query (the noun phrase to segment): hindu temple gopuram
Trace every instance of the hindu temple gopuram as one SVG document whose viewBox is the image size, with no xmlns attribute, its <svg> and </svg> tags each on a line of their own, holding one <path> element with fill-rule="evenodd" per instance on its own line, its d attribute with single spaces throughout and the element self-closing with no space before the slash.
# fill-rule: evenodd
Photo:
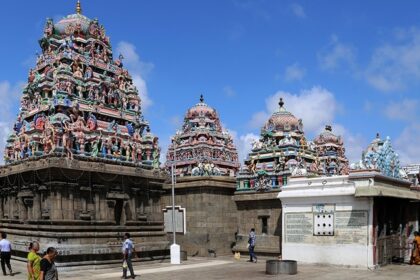
<svg viewBox="0 0 420 280">
<path fill-rule="evenodd" d="M 0 208 L 1 228 L 13 232 L 14 247 L 19 254 L 25 254 L 29 240 L 47 241 L 59 249 L 61 262 L 81 261 L 86 262 L 111 260 L 120 256 L 120 240 L 125 231 L 131 232 L 135 240 L 145 245 L 142 257 L 167 255 L 167 245 L 158 200 L 165 176 L 159 169 L 159 155 L 158 138 L 151 134 L 149 124 L 142 116 L 141 103 L 138 92 L 128 71 L 123 68 L 123 56 L 119 55 L 116 60 L 104 27 L 95 19 L 90 19 L 82 14 L 81 6 L 79 1 L 76 12 L 55 23 L 51 19 L 47 20 L 43 35 L 39 41 L 42 53 L 38 57 L 36 65 L 29 72 L 28 82 L 22 93 L 20 110 L 11 135 L 8 139 L 4 155 L 6 165 L 0 169 Z"/>
<path fill-rule="evenodd" d="M 182 128 L 172 139 L 172 144 L 168 147 L 166 166 L 169 170 L 174 160 L 174 146 L 176 152 L 175 167 L 177 176 L 234 176 L 239 168 L 238 154 L 231 136 L 222 126 L 217 111 L 213 108 L 207 105 L 204 101 L 203 95 L 201 95 L 200 102 L 187 110 Z"/>
<path fill-rule="evenodd" d="M 245 162 L 247 168 L 240 171 L 238 178 L 238 190 L 244 190 L 251 189 L 265 191 L 287 184 L 287 178 L 292 175 L 332 175 L 348 173 L 348 161 L 345 156 L 342 138 L 333 134 L 331 126 L 327 125 L 324 131 L 312 141 L 307 140 L 304 133 L 302 120 L 297 118 L 291 113 L 285 109 L 282 97 L 279 103 L 279 109 L 270 117 L 261 130 L 260 140 L 254 142 L 251 152 Z"/>
<path fill-rule="evenodd" d="M 362 154 L 362 157 L 360 161 L 351 165 L 351 168 L 355 170 L 372 169 L 378 170 L 383 174 L 387 176 L 402 179 L 408 179 L 406 172 L 400 166 L 400 162 L 398 154 L 394 150 L 391 143 L 390 137 L 386 137 L 386 140 L 381 139 L 378 132 L 376 136 L 372 141 L 367 148 Z"/>
<path fill-rule="evenodd" d="M 254 142 L 252 149 L 245 161 L 245 167 L 239 173 L 237 177 L 237 189 L 234 199 L 238 207 L 239 241 L 235 249 L 239 251 L 246 251 L 248 228 L 256 227 L 263 236 L 259 236 L 260 242 L 260 252 L 267 254 L 278 254 L 281 250 L 278 240 L 281 235 L 281 220 L 282 206 L 276 195 L 286 186 L 290 177 L 307 177 L 344 175 L 349 173 L 349 167 L 342 138 L 334 134 L 331 126 L 327 125 L 324 131 L 311 142 L 305 137 L 302 120 L 297 118 L 290 112 L 286 110 L 284 100 L 280 98 L 278 111 L 274 112 L 261 129 L 260 139 Z"/>
</svg>

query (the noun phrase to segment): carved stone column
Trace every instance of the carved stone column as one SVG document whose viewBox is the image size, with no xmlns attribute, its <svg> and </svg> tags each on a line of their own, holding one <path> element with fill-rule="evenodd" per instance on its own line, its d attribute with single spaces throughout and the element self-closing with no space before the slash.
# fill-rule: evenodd
<svg viewBox="0 0 420 280">
<path fill-rule="evenodd" d="M 53 195 L 51 198 L 54 200 L 53 205 L 55 205 L 55 207 L 53 210 L 53 214 L 54 220 L 62 220 L 63 218 L 62 199 L 62 195 L 61 190 L 62 192 L 61 186 L 57 186 L 56 184 L 55 189 L 52 193 Z"/>
<path fill-rule="evenodd" d="M 4 217 L 4 209 L 3 211 L 4 207 L 4 197 L 2 196 L 0 196 L 0 219 L 3 219 Z"/>
<path fill-rule="evenodd" d="M 41 195 L 38 190 L 37 188 L 35 191 L 34 189 L 34 194 L 32 212 L 32 216 L 34 220 L 40 220 L 41 218 L 42 211 L 41 204 Z"/>
<path fill-rule="evenodd" d="M 70 188 L 69 191 L 68 211 L 69 213 L 67 218 L 71 220 L 73 220 L 75 219 L 74 206 L 74 188 Z"/>
</svg>

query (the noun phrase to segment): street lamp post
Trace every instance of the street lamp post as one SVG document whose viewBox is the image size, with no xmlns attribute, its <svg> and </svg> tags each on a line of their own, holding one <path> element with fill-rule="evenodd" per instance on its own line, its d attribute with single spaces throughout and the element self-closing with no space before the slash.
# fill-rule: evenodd
<svg viewBox="0 0 420 280">
<path fill-rule="evenodd" d="M 175 210 L 175 192 L 176 176 L 175 172 L 176 150 L 176 136 L 174 136 L 173 141 L 173 150 L 174 156 L 171 168 L 172 190 L 172 223 L 173 243 L 170 248 L 171 260 L 171 264 L 180 264 L 180 246 L 176 244 L 176 226 L 175 217 L 176 219 Z"/>
</svg>

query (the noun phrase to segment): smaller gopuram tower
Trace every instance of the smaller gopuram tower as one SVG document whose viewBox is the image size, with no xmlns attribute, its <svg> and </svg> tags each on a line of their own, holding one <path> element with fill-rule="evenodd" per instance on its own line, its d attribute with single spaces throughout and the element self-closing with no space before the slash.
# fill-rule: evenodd
<svg viewBox="0 0 420 280">
<path fill-rule="evenodd" d="M 245 161 L 246 168 L 240 171 L 238 177 L 238 191 L 254 190 L 259 191 L 265 191 L 278 188 L 287 183 L 287 178 L 292 175 L 306 175 L 309 173 L 318 173 L 315 164 L 317 157 L 315 143 L 307 140 L 304 133 L 302 120 L 297 118 L 290 112 L 286 110 L 283 99 L 280 98 L 278 111 L 274 112 L 261 129 L 260 139 L 254 142 L 250 153 Z"/>
<path fill-rule="evenodd" d="M 348 161 L 345 156 L 345 151 L 342 138 L 332 133 L 331 126 L 326 126 L 326 130 L 316 137 L 314 141 L 308 141 L 304 133 L 302 120 L 297 118 L 285 108 L 284 100 L 280 98 L 278 111 L 274 112 L 261 129 L 260 139 L 254 142 L 250 153 L 245 161 L 245 168 L 238 173 L 237 180 L 237 188 L 234 198 L 238 211 L 238 223 L 239 227 L 238 240 L 234 250 L 246 252 L 248 230 L 255 227 L 257 236 L 259 253 L 269 255 L 278 255 L 281 251 L 282 219 L 282 206 L 276 195 L 286 187 L 290 177 L 323 176 L 328 176 L 348 174 Z"/>
<path fill-rule="evenodd" d="M 176 176 L 229 176 L 234 177 L 239 168 L 238 154 L 231 135 L 222 127 L 217 111 L 205 103 L 203 95 L 201 95 L 199 103 L 188 109 L 185 115 L 182 129 L 173 137 L 166 156 L 167 160 L 165 166 L 169 170 L 175 161 Z M 176 152 L 176 157 L 174 161 L 174 148 Z"/>
<path fill-rule="evenodd" d="M 365 151 L 363 151 L 361 160 L 359 162 L 351 164 L 351 170 L 376 170 L 380 171 L 383 175 L 399 179 L 407 180 L 408 177 L 405 171 L 401 168 L 400 164 L 399 155 L 395 151 L 392 146 L 390 137 L 386 137 L 384 141 L 380 136 L 378 132 L 376 136 L 368 146 Z"/>
<path fill-rule="evenodd" d="M 318 175 L 325 175 L 329 176 L 334 175 L 349 175 L 349 164 L 345 154 L 345 150 L 343 140 L 341 136 L 338 136 L 333 133 L 331 125 L 326 125 L 324 131 L 317 136 L 314 140 L 316 147 L 316 151 L 318 156 L 317 160 L 317 164 L 315 166 L 318 170 Z"/>
<path fill-rule="evenodd" d="M 223 129 L 217 111 L 205 103 L 201 94 L 200 102 L 188 109 L 186 113 L 181 131 L 176 133 L 168 150 L 165 166 L 169 172 L 174 163 L 176 178 L 175 197 L 177 224 L 184 225 L 177 228 L 177 241 L 189 255 L 207 256 L 231 253 L 232 244 L 236 242 L 235 233 L 237 231 L 236 206 L 232 199 L 235 189 L 235 175 L 239 168 L 238 156 L 236 148 L 229 133 Z M 165 185 L 166 193 L 162 200 L 162 207 L 165 211 L 165 230 L 171 234 L 171 183 L 169 182 Z M 174 159 L 174 150 L 177 155 Z"/>
</svg>

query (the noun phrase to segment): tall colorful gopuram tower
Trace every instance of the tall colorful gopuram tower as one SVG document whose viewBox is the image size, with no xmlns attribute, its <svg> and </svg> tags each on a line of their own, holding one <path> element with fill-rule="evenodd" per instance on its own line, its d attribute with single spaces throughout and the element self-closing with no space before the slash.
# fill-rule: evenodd
<svg viewBox="0 0 420 280">
<path fill-rule="evenodd" d="M 159 168 L 159 155 L 158 138 L 151 134 L 148 122 L 144 120 L 141 110 L 141 102 L 138 92 L 128 71 L 123 68 L 123 58 L 121 54 L 114 60 L 110 39 L 106 35 L 105 29 L 96 19 L 92 20 L 81 14 L 81 9 L 79 5 L 77 13 L 66 17 L 55 24 L 48 18 L 44 31 L 44 35 L 39 41 L 42 52 L 38 57 L 36 65 L 29 72 L 28 82 L 23 91 L 20 111 L 12 133 L 8 139 L 4 157 L 6 163 L 13 163 L 30 158 L 47 156 L 53 154 L 92 160 L 115 161 L 135 165 L 148 165 Z"/>
<path fill-rule="evenodd" d="M 62 265 L 77 261 L 84 264 L 110 262 L 120 258 L 120 242 L 124 232 L 130 232 L 136 243 L 142 242 L 141 258 L 164 257 L 168 250 L 159 201 L 166 175 L 159 169 L 159 155 L 158 138 L 151 134 L 148 122 L 144 120 L 141 110 L 141 100 L 129 72 L 124 68 L 122 54 L 116 59 L 104 27 L 95 19 L 90 19 L 82 14 L 81 5 L 78 1 L 76 12 L 55 23 L 49 18 L 46 23 L 43 36 L 39 41 L 42 52 L 38 57 L 36 65 L 29 72 L 28 82 L 23 91 L 20 110 L 11 135 L 8 139 L 4 154 L 6 165 L 0 169 L 0 228 L 9 234 L 18 256 L 25 257 L 29 241 L 38 240 L 41 244 L 41 249 L 51 246 L 57 247 L 60 253 L 58 262 Z"/>
<path fill-rule="evenodd" d="M 169 170 L 174 162 L 177 176 L 229 176 L 234 177 L 239 168 L 238 154 L 231 135 L 222 126 L 217 111 L 205 103 L 203 95 L 201 95 L 199 103 L 188 109 L 185 115 L 182 130 L 177 132 L 175 136 L 172 138 L 172 142 L 168 149 L 167 155 L 166 168 Z M 174 161 L 174 146 L 176 153 L 176 157 Z"/>
</svg>

